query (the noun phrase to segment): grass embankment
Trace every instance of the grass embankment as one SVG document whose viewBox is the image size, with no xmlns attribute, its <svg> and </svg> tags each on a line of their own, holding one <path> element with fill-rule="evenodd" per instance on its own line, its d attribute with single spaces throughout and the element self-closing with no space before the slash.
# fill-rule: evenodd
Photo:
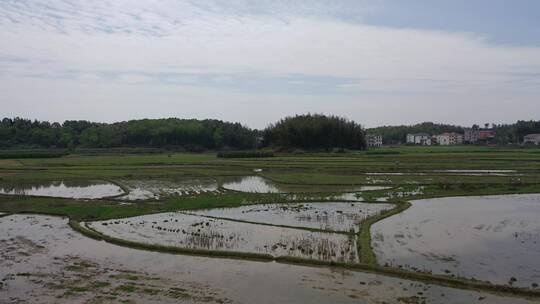
<svg viewBox="0 0 540 304">
<path fill-rule="evenodd" d="M 391 209 L 374 216 L 369 217 L 362 222 L 360 227 L 360 231 L 357 238 L 358 252 L 360 261 L 364 264 L 371 265 L 377 265 L 376 259 L 371 243 L 371 236 L 370 229 L 373 224 L 379 221 L 391 216 L 402 212 L 410 207 L 412 203 L 403 201 L 396 203 L 395 207 Z"/>
<path fill-rule="evenodd" d="M 271 194 L 228 193 L 221 194 L 206 193 L 195 196 L 184 196 L 172 197 L 163 202 L 139 202 L 126 205 L 116 201 L 106 200 L 81 200 L 40 197 L 0 195 L 0 212 L 21 213 L 38 213 L 63 216 L 67 216 L 72 219 L 77 220 L 101 220 L 130 217 L 147 214 L 162 212 L 216 208 L 231 207 L 235 207 L 251 203 L 266 203 L 284 200 L 280 196 Z"/>
<path fill-rule="evenodd" d="M 109 199 L 99 200 L 81 200 L 61 198 L 3 195 L 0 195 L 0 212 L 19 213 L 37 213 L 62 216 L 67 216 L 72 219 L 84 221 L 91 221 L 124 218 L 155 213 L 220 208 L 228 208 L 254 204 L 283 203 L 297 203 L 335 201 L 350 202 L 345 200 L 332 199 L 330 195 L 325 193 L 311 194 L 302 194 L 296 199 L 292 199 L 287 195 L 272 193 L 248 193 L 227 191 L 223 193 L 216 193 L 208 192 L 190 196 L 174 196 L 161 201 L 144 201 L 130 203 L 115 201 Z"/>
</svg>

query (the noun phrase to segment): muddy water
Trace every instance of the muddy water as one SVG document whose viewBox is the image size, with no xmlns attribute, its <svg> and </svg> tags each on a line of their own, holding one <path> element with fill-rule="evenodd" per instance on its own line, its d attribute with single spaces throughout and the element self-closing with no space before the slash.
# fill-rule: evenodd
<svg viewBox="0 0 540 304">
<path fill-rule="evenodd" d="M 283 204 L 266 204 L 246 206 L 235 208 L 223 208 L 195 211 L 190 213 L 208 216 L 227 218 L 262 223 L 329 230 L 336 231 L 350 231 L 351 229 L 358 231 L 360 222 L 369 216 L 375 215 L 385 210 L 392 209 L 394 205 L 388 204 L 350 203 L 328 203 L 305 203 Z"/>
<path fill-rule="evenodd" d="M 366 191 L 388 189 L 389 187 L 378 186 L 340 185 L 307 185 L 285 184 L 277 183 L 259 176 L 244 176 L 246 177 L 234 178 L 230 178 L 223 183 L 223 187 L 227 189 L 244 192 L 259 193 L 291 193 L 314 192 L 349 192 Z"/>
<path fill-rule="evenodd" d="M 13 195 L 46 196 L 53 197 L 84 199 L 95 199 L 120 195 L 124 193 L 120 187 L 112 183 L 100 181 L 49 181 L 47 182 L 35 182 L 13 183 L 0 182 L 0 194 Z"/>
<path fill-rule="evenodd" d="M 214 192 L 218 190 L 217 184 L 213 179 L 193 178 L 185 178 L 181 179 L 163 179 L 141 180 L 121 180 L 120 183 L 124 185 L 129 191 L 129 193 L 119 198 L 123 200 L 143 200 L 158 199 L 169 196 L 194 195 L 209 192 Z"/>
<path fill-rule="evenodd" d="M 292 256 L 327 261 L 358 262 L 355 236 L 331 233 L 313 232 L 297 229 L 268 226 L 215 219 L 180 213 L 161 213 L 130 218 L 126 219 L 92 222 L 88 224 L 91 228 L 110 236 L 137 242 L 186 248 L 270 254 L 274 256 Z"/>
<path fill-rule="evenodd" d="M 406 268 L 432 271 L 438 273 L 491 281 L 498 284 L 510 284 L 515 286 L 530 287 L 535 283 L 540 285 L 540 194 L 532 195 L 509 195 L 478 197 L 461 197 L 421 200 L 412 202 L 412 207 L 401 214 L 390 217 L 372 226 L 373 246 L 380 264 L 400 265 Z"/>
<path fill-rule="evenodd" d="M 66 219 L 42 216 L 14 215 L 0 219 L 0 278 L 4 279 L 0 291 L 0 299 L 5 299 L 9 302 L 40 303 L 117 303 L 121 301 L 134 301 L 138 303 L 267 303 L 395 303 L 409 300 L 409 303 L 465 303 L 522 304 L 535 302 L 517 298 L 503 297 L 490 294 L 448 288 L 378 275 L 325 268 L 315 268 L 282 264 L 163 254 L 125 248 L 86 238 L 72 231 L 66 224 Z M 82 281 L 102 280 L 102 286 L 109 282 L 112 286 L 94 287 L 88 291 L 66 293 L 66 287 L 51 284 L 57 282 L 73 283 L 65 279 L 75 274 L 64 263 L 71 265 L 81 261 L 92 266 L 79 274 L 92 276 Z M 165 293 L 149 294 L 138 289 L 134 292 L 126 292 L 116 289 L 122 278 L 111 276 L 118 272 L 138 277 L 134 284 L 159 285 Z M 170 298 L 170 290 L 186 289 L 182 297 Z M 117 295 L 115 300 L 108 300 L 102 296 L 108 296 L 112 289 Z M 197 297 L 199 291 L 212 296 L 214 300 Z M 148 276 L 153 283 L 146 280 Z"/>
</svg>

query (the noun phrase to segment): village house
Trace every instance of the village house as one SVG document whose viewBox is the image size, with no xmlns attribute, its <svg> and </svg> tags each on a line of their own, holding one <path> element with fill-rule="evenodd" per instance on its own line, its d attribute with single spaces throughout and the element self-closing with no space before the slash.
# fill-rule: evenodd
<svg viewBox="0 0 540 304">
<path fill-rule="evenodd" d="M 529 134 L 524 136 L 523 144 L 527 144 L 540 145 L 540 134 Z"/>
<path fill-rule="evenodd" d="M 464 131 L 464 141 L 465 143 L 474 144 L 478 141 L 479 130 L 480 129 L 472 127 L 474 128 L 466 128 Z"/>
<path fill-rule="evenodd" d="M 493 129 L 489 129 L 487 128 L 483 129 L 476 127 L 464 129 L 463 143 L 474 144 L 481 143 L 486 144 L 490 144 L 495 142 L 496 131 Z"/>
<path fill-rule="evenodd" d="M 407 134 L 407 136 L 406 140 L 407 144 L 424 145 L 431 145 L 432 143 L 432 136 L 426 133 L 416 133 L 414 134 Z"/>
<path fill-rule="evenodd" d="M 436 143 L 440 145 L 455 145 L 462 144 L 464 139 L 463 135 L 458 133 L 453 132 L 451 133 L 445 133 L 437 135 L 436 136 Z"/>
<path fill-rule="evenodd" d="M 382 137 L 381 135 L 369 134 L 366 137 L 367 146 L 370 147 L 382 147 L 383 141 L 382 142 Z"/>
</svg>

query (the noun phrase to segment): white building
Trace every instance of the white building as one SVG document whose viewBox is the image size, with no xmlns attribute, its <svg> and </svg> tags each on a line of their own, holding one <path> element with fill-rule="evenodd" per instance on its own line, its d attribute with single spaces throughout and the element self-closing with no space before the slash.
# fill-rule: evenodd
<svg viewBox="0 0 540 304">
<path fill-rule="evenodd" d="M 464 142 L 471 144 L 473 144 L 477 143 L 479 135 L 479 129 L 477 128 L 468 128 L 464 130 Z"/>
<path fill-rule="evenodd" d="M 367 146 L 370 147 L 382 147 L 382 136 L 380 135 L 368 134 L 366 137 Z"/>
<path fill-rule="evenodd" d="M 462 144 L 463 142 L 463 136 L 462 134 L 451 132 L 453 133 L 445 133 L 437 135 L 436 136 L 436 140 L 437 144 L 442 145 L 455 145 Z"/>
<path fill-rule="evenodd" d="M 450 145 L 450 137 L 448 133 L 444 133 L 442 134 L 436 135 L 436 141 L 438 145 Z"/>
<path fill-rule="evenodd" d="M 540 134 L 529 134 L 524 136 L 524 140 L 523 143 L 525 144 L 529 144 L 540 145 Z"/>
<path fill-rule="evenodd" d="M 424 145 L 431 145 L 432 143 L 431 137 L 429 134 L 425 133 L 417 133 L 415 134 L 407 134 L 407 144 Z"/>
</svg>

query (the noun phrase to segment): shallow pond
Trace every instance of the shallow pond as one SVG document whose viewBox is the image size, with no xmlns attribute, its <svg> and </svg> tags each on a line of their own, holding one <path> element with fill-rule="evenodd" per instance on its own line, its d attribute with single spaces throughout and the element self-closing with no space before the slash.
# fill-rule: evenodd
<svg viewBox="0 0 540 304">
<path fill-rule="evenodd" d="M 197 178 L 183 178 L 179 179 L 162 179 L 140 180 L 122 180 L 119 182 L 129 190 L 128 194 L 118 198 L 124 200 L 142 200 L 159 199 L 168 196 L 173 196 L 190 195 L 217 191 L 218 189 L 217 183 L 213 179 Z"/>
<path fill-rule="evenodd" d="M 2 283 L 0 298 L 15 303 L 100 303 L 104 301 L 103 295 L 114 293 L 117 298 L 114 302 L 159 303 L 191 303 L 195 302 L 216 303 L 383 303 L 479 303 L 502 304 L 529 304 L 535 301 L 480 292 L 450 288 L 375 274 L 330 268 L 310 267 L 297 265 L 167 254 L 126 248 L 87 238 L 71 230 L 67 225 L 67 219 L 35 215 L 13 215 L 0 219 L 0 276 Z M 72 291 L 73 286 L 93 286 L 86 291 Z M 121 287 L 129 285 L 135 287 L 125 292 Z M 178 290 L 183 290 L 182 297 L 175 297 Z M 81 281 L 81 275 L 89 278 Z"/>
<path fill-rule="evenodd" d="M 147 215 L 119 220 L 113 220 L 87 223 L 90 227 L 104 234 L 114 237 L 137 242 L 186 248 L 211 250 L 245 252 L 268 254 L 275 256 L 292 256 L 329 261 L 358 262 L 355 237 L 343 234 L 319 232 L 314 232 L 298 229 L 277 227 L 210 218 L 176 212 Z"/>
<path fill-rule="evenodd" d="M 110 182 L 98 181 L 89 181 L 72 180 L 68 181 L 52 181 L 42 182 L 0 183 L 0 194 L 11 195 L 41 196 L 67 198 L 84 199 L 96 199 L 121 195 L 125 192 L 120 187 Z"/>
<path fill-rule="evenodd" d="M 256 193 L 297 193 L 320 192 L 353 192 L 389 189 L 391 187 L 377 186 L 343 185 L 311 185 L 289 184 L 285 184 L 277 183 L 259 176 L 246 176 L 242 177 L 230 178 L 224 182 L 222 186 L 227 189 L 236 191 Z"/>
<path fill-rule="evenodd" d="M 353 203 L 333 202 L 326 203 L 301 203 L 279 204 L 265 204 L 245 206 L 234 208 L 220 208 L 190 212 L 195 214 L 207 216 L 225 218 L 277 225 L 281 225 L 347 232 L 352 229 L 358 231 L 360 223 L 366 218 L 380 213 L 381 212 L 393 208 L 393 204 Z"/>
<path fill-rule="evenodd" d="M 540 283 L 540 194 L 531 195 L 510 195 L 475 197 L 454 197 L 413 201 L 410 209 L 372 225 L 372 243 L 379 263 L 411 269 L 485 280 L 495 283 L 527 287 Z"/>
</svg>

